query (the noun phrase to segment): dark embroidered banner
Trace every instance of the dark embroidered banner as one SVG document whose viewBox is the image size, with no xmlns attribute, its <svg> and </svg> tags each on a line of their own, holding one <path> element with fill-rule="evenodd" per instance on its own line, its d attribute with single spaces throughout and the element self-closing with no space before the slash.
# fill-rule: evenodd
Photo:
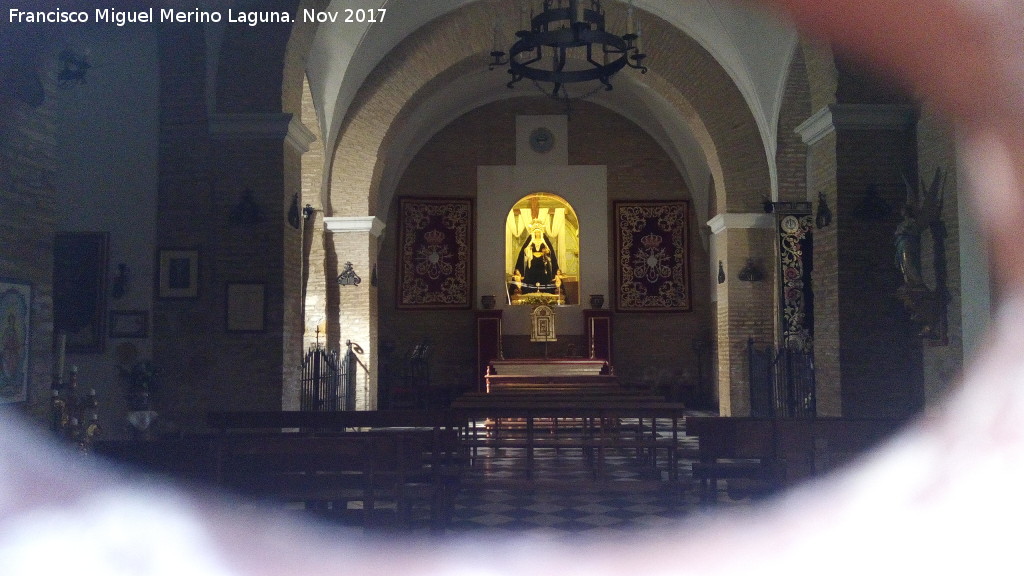
<svg viewBox="0 0 1024 576">
<path fill-rule="evenodd" d="M 691 310 L 690 277 L 688 259 L 688 203 L 684 201 L 653 201 L 649 202 L 619 202 L 615 203 L 617 310 L 627 312 L 670 311 L 687 311 Z"/>
<path fill-rule="evenodd" d="M 471 244 L 473 207 L 471 199 L 415 198 L 401 198 L 400 203 L 400 224 L 398 286 L 398 307 L 404 309 L 471 308 L 471 287 L 472 251 Z"/>
</svg>

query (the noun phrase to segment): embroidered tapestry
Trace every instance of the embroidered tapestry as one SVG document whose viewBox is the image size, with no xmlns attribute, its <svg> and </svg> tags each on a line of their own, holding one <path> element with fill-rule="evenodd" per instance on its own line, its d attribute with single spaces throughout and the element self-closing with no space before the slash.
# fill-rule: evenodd
<svg viewBox="0 0 1024 576">
<path fill-rule="evenodd" d="M 688 203 L 684 201 L 651 201 L 647 202 L 615 202 L 616 262 L 616 309 L 623 312 L 687 311 L 691 310 L 690 275 L 688 259 L 689 245 Z"/>
<path fill-rule="evenodd" d="M 399 210 L 400 225 L 398 255 L 398 307 L 405 309 L 467 309 L 471 307 L 472 231 L 473 204 L 471 199 L 447 198 L 401 198 Z"/>
</svg>

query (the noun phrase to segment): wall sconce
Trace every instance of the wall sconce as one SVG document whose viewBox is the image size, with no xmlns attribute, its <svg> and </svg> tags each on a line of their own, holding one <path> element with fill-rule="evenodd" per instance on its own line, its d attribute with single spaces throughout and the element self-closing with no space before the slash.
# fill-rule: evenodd
<svg viewBox="0 0 1024 576">
<path fill-rule="evenodd" d="M 298 230 L 301 224 L 299 205 L 299 196 L 296 192 L 294 196 L 287 215 L 287 222 L 294 228 Z"/>
<path fill-rule="evenodd" d="M 58 74 L 58 85 L 63 88 L 76 84 L 84 84 L 87 71 L 92 67 L 88 61 L 86 56 L 76 54 L 69 49 L 65 49 L 60 53 L 59 58 L 62 67 Z"/>
<path fill-rule="evenodd" d="M 361 283 L 361 279 L 354 270 L 351 262 L 347 262 L 343 265 L 343 269 L 336 282 L 341 286 L 357 286 Z"/>
<path fill-rule="evenodd" d="M 726 280 L 726 276 L 723 265 L 723 261 L 719 260 L 718 267 L 718 284 L 724 284 Z"/>
<path fill-rule="evenodd" d="M 303 218 L 308 221 L 311 217 L 312 218 L 316 211 L 308 202 L 302 210 Z"/>
<path fill-rule="evenodd" d="M 250 189 L 243 190 L 243 196 L 239 203 L 232 210 L 230 218 L 231 223 L 237 225 L 249 225 L 258 224 L 263 221 L 263 213 L 261 207 L 257 204 L 253 198 L 254 192 Z"/>
<path fill-rule="evenodd" d="M 815 220 L 815 225 L 817 229 L 822 229 L 828 226 L 832 220 L 832 213 L 828 206 L 824 192 L 819 192 L 818 197 L 818 205 Z"/>
<path fill-rule="evenodd" d="M 868 187 L 862 200 L 854 210 L 853 214 L 858 220 L 872 222 L 879 222 L 884 221 L 892 216 L 893 210 L 885 200 L 880 196 L 876 185 L 872 183 Z"/>
<path fill-rule="evenodd" d="M 114 275 L 112 279 L 111 295 L 113 299 L 119 299 L 127 294 L 129 282 L 129 269 L 127 263 L 119 263 L 117 266 L 118 270 Z"/>
<path fill-rule="evenodd" d="M 752 259 L 748 259 L 746 264 L 737 275 L 738 279 L 742 281 L 754 282 L 763 280 L 764 274 Z"/>
</svg>

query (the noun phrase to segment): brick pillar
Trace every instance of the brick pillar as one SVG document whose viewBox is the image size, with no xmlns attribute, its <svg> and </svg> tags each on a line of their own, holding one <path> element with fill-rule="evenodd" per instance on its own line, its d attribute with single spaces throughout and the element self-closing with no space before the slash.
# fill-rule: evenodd
<svg viewBox="0 0 1024 576">
<path fill-rule="evenodd" d="M 899 285 L 893 237 L 907 193 L 902 177 L 916 178 L 915 112 L 910 106 L 883 104 L 832 104 L 820 110 L 796 129 L 808 147 L 808 190 L 815 196 L 823 192 L 834 218 L 831 224 L 814 232 L 815 351 L 818 413 L 824 416 L 904 416 L 920 408 L 923 396 L 922 344 L 895 294 Z"/>
<path fill-rule="evenodd" d="M 354 271 L 360 278 L 359 285 L 339 286 L 335 279 L 328 278 L 328 291 L 337 291 L 337 298 L 327 300 L 338 302 L 338 309 L 327 313 L 336 313 L 339 338 L 338 342 L 330 342 L 329 346 L 336 347 L 344 353 L 347 340 L 357 344 L 364 352 L 358 356 L 363 365 L 357 367 L 357 388 L 355 396 L 357 410 L 377 410 L 377 351 L 379 311 L 378 306 L 378 289 L 372 282 L 373 268 L 377 260 L 378 240 L 384 228 L 383 222 L 374 216 L 361 217 L 324 217 L 324 224 L 328 234 L 327 242 L 332 246 L 337 259 L 339 273 L 344 267 L 345 263 L 350 262 Z"/>
<path fill-rule="evenodd" d="M 302 356 L 301 259 L 302 253 L 301 232 L 289 224 L 287 215 L 293 195 L 300 190 L 299 172 L 294 168 L 314 137 L 293 115 L 282 113 L 232 113 L 210 115 L 209 129 L 218 168 L 235 175 L 231 184 L 218 185 L 214 191 L 224 206 L 219 212 L 227 221 L 216 229 L 222 234 L 203 254 L 217 261 L 208 267 L 214 285 L 213 298 L 220 297 L 220 285 L 233 282 L 258 282 L 264 284 L 266 303 L 265 330 L 261 337 L 239 338 L 237 334 L 227 334 L 219 346 L 239 358 L 246 358 L 246 365 L 264 375 L 241 374 L 232 376 L 234 389 L 255 385 L 258 389 L 259 407 L 298 409 Z M 240 198 L 239 188 L 247 189 L 263 214 L 253 223 L 239 224 L 231 220 L 231 215 Z M 254 271 L 253 262 L 260 262 L 260 272 Z"/>
<path fill-rule="evenodd" d="M 722 416 L 745 416 L 750 414 L 750 397 L 749 366 L 747 356 L 747 342 L 750 337 L 763 346 L 774 341 L 775 279 L 775 219 L 771 214 L 757 213 L 727 213 L 716 216 L 708 223 L 713 234 L 714 251 L 722 265 L 724 280 L 717 284 L 718 316 L 718 377 L 719 411 Z M 739 280 L 738 274 L 750 261 L 763 273 L 763 279 L 756 281 Z M 714 262 L 712 276 L 718 278 L 718 262 Z"/>
</svg>

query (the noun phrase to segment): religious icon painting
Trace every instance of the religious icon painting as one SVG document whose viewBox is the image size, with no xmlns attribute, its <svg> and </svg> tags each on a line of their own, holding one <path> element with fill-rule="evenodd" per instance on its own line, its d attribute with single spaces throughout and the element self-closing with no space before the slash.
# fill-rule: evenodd
<svg viewBox="0 0 1024 576">
<path fill-rule="evenodd" d="M 691 310 L 691 294 L 689 260 L 689 209 L 687 201 L 647 201 L 643 202 L 615 202 L 616 266 L 616 309 L 621 312 L 678 312 Z"/>
<path fill-rule="evenodd" d="M 399 199 L 399 230 L 397 307 L 401 309 L 470 309 L 472 302 L 472 262 L 473 204 L 470 198 L 426 198 L 407 197 Z"/>
<path fill-rule="evenodd" d="M 28 387 L 31 326 L 30 320 L 31 308 L 31 284 L 15 280 L 0 280 L 0 403 L 26 402 Z"/>
</svg>

